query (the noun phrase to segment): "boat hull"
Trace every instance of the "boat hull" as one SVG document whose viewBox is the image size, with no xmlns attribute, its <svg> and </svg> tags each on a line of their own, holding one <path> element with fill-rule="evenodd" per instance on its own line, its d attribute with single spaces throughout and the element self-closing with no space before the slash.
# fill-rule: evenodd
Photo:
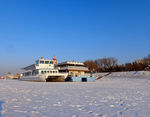
<svg viewBox="0 0 150 117">
<path fill-rule="evenodd" d="M 43 77 L 38 76 L 34 77 L 36 76 L 28 76 L 26 77 L 20 77 L 20 80 L 23 81 L 28 81 L 41 82 L 46 82 L 46 79 L 41 78 Z"/>
<path fill-rule="evenodd" d="M 45 74 L 47 75 L 43 75 L 31 76 L 24 76 L 20 77 L 20 80 L 23 81 L 28 81 L 41 82 L 64 82 L 67 76 L 67 74 L 59 74 L 55 75 Z"/>
</svg>

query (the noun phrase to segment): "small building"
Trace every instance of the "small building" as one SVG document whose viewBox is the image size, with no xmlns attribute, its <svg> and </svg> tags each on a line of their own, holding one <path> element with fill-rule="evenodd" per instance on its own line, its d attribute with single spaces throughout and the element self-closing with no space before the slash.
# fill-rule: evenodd
<svg viewBox="0 0 150 117">
<path fill-rule="evenodd" d="M 15 75 L 17 80 L 18 79 L 22 76 L 22 73 L 18 73 Z"/>
<path fill-rule="evenodd" d="M 68 78 L 67 76 L 66 81 L 79 82 L 86 82 L 95 81 L 95 80 L 94 76 L 93 78 L 91 74 L 87 74 L 88 70 L 89 71 L 87 67 L 85 67 L 84 63 L 72 61 L 68 61 L 60 63 L 57 65 L 60 72 L 63 72 L 68 73 Z"/>
<path fill-rule="evenodd" d="M 3 76 L 0 76 L 0 79 L 4 79 Z"/>
<path fill-rule="evenodd" d="M 16 77 L 16 76 L 9 72 L 4 76 L 4 79 L 15 79 Z"/>
<path fill-rule="evenodd" d="M 83 63 L 79 62 L 71 61 L 67 61 L 65 62 L 60 63 L 56 66 L 58 66 L 60 72 L 68 72 L 68 75 L 71 76 L 77 77 L 85 75 L 85 73 L 89 71 L 87 67 L 85 67 Z"/>
</svg>

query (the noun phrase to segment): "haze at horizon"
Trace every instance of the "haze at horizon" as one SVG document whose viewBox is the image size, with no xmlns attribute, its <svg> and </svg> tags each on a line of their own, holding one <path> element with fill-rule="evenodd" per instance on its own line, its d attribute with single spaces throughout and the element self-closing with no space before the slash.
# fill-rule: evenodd
<svg viewBox="0 0 150 117">
<path fill-rule="evenodd" d="M 91 59 L 93 60 L 98 58 L 109 57 L 114 57 L 118 59 L 118 63 L 122 63 L 129 62 L 142 58 L 150 54 L 150 49 L 149 45 L 150 41 L 150 6 L 149 8 L 150 1 L 144 0 L 143 1 L 125 0 L 121 1 L 117 0 L 114 1 L 110 0 L 103 1 L 99 0 L 56 0 L 58 1 L 48 0 L 43 1 L 41 0 L 1 0 L 0 3 L 0 75 L 9 72 L 15 73 L 19 72 L 22 67 L 32 64 L 36 60 L 42 56 L 45 58 L 51 58 L 55 55 L 59 62 L 69 60 L 83 61 Z"/>
</svg>

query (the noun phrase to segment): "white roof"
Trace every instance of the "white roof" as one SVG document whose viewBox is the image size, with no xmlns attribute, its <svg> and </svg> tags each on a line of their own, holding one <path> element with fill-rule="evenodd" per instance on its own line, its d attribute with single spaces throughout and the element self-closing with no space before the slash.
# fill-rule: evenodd
<svg viewBox="0 0 150 117">
<path fill-rule="evenodd" d="M 66 61 L 58 64 L 59 65 L 67 64 L 76 65 L 84 65 L 84 63 L 80 62 L 70 61 Z"/>
</svg>

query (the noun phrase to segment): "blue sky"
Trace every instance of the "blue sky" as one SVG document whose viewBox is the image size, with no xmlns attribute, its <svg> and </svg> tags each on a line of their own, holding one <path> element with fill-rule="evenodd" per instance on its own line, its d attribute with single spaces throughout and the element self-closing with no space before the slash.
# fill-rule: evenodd
<svg viewBox="0 0 150 117">
<path fill-rule="evenodd" d="M 105 57 L 113 57 L 117 58 L 119 63 L 130 62 L 148 55 L 150 51 L 150 1 L 148 0 L 0 0 L 0 74 L 6 73 L 9 71 L 14 73 L 18 72 L 21 67 L 31 64 L 37 59 L 42 56 L 46 58 L 51 58 L 55 55 L 60 62 L 62 61 L 69 60 L 84 61 L 90 59 L 95 59 Z"/>
</svg>

